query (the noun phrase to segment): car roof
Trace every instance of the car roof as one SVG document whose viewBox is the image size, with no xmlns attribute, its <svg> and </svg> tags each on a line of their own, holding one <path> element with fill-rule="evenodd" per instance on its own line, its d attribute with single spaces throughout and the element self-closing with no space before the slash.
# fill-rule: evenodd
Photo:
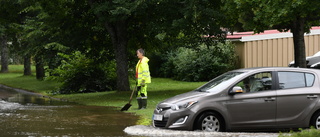
<svg viewBox="0 0 320 137">
<path fill-rule="evenodd" d="M 255 67 L 253 68 L 244 68 L 235 70 L 233 71 L 240 72 L 244 72 L 259 71 L 264 71 L 262 70 L 269 71 L 302 71 L 307 72 L 305 71 L 310 72 L 316 72 L 320 73 L 320 70 L 316 69 L 306 68 L 302 68 L 286 67 Z"/>
</svg>

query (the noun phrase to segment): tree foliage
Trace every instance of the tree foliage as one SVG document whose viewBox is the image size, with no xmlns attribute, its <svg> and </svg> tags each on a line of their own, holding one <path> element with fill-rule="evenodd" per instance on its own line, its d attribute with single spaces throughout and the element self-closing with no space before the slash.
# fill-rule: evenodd
<svg viewBox="0 0 320 137">
<path fill-rule="evenodd" d="M 94 64 L 97 62 L 92 59 L 86 57 L 85 55 L 78 51 L 77 51 L 70 55 L 59 53 L 62 59 L 62 63 L 57 69 L 51 70 L 52 76 L 48 79 L 56 80 L 64 84 L 56 91 L 53 93 L 61 93 L 63 94 L 79 92 L 92 92 L 107 91 L 114 90 L 115 86 L 115 76 L 113 72 L 115 68 L 115 64 L 111 61 L 105 62 L 101 62 L 98 64 Z"/>
<path fill-rule="evenodd" d="M 263 32 L 264 30 L 273 28 L 277 29 L 281 31 L 288 31 L 292 32 L 293 36 L 294 44 L 295 66 L 298 67 L 306 67 L 305 51 L 304 32 L 310 32 L 311 26 L 315 25 L 319 25 L 320 13 L 319 9 L 320 3 L 316 1 L 310 0 L 251 0 L 225 0 L 225 5 L 224 9 L 229 14 L 227 14 L 231 21 L 235 24 L 238 20 L 242 23 L 244 28 L 249 29 L 253 29 L 257 33 Z"/>
<path fill-rule="evenodd" d="M 18 14 L 21 9 L 22 11 L 22 7 L 18 4 L 18 0 L 1 0 L 0 3 L 1 4 L 0 9 L 0 38 L 1 56 L 0 54 L 1 60 L 1 72 L 8 72 L 9 56 L 10 45 L 7 43 L 10 43 L 15 37 L 15 35 L 16 31 L 12 25 L 14 23 L 18 23 L 23 19 L 20 14 Z"/>
<path fill-rule="evenodd" d="M 171 1 L 163 0 L 152 0 L 148 1 L 142 0 L 112 0 L 108 1 L 92 0 L 90 2 L 93 11 L 105 27 L 112 41 L 117 67 L 117 72 L 118 80 L 117 84 L 118 90 L 128 90 L 129 87 L 128 82 L 128 58 L 128 47 L 135 47 L 134 51 L 138 48 L 145 48 L 151 50 L 159 49 L 165 45 L 185 45 L 186 42 L 193 43 L 201 38 L 202 35 L 211 35 L 220 34 L 221 32 L 219 24 L 223 21 L 223 17 L 220 11 L 221 2 L 217 0 L 210 1 L 206 0 L 201 1 L 193 0 L 175 0 Z M 165 44 L 160 45 L 161 41 L 166 41 Z"/>
<path fill-rule="evenodd" d="M 203 36 L 223 37 L 224 35 L 219 26 L 225 22 L 225 15 L 220 11 L 221 0 L 174 0 L 170 1 L 166 0 L 110 0 L 106 1 L 100 0 L 57 0 L 49 1 L 27 0 L 19 0 L 14 2 L 19 6 L 14 13 L 20 17 L 18 22 L 9 21 L 9 24 L 14 24 L 17 31 L 14 42 L 18 45 L 15 49 L 22 52 L 25 57 L 32 56 L 36 62 L 37 66 L 42 67 L 48 65 L 51 70 L 60 65 L 61 56 L 57 56 L 57 54 L 69 54 L 78 51 L 94 63 L 90 63 L 93 69 L 96 63 L 98 68 L 102 62 L 111 62 L 115 61 L 116 65 L 115 71 L 117 76 L 116 85 L 117 91 L 129 91 L 128 66 L 132 67 L 130 62 L 136 62 L 135 50 L 138 48 L 145 48 L 148 53 L 155 51 L 161 52 L 181 46 L 196 47 L 198 42 L 203 40 Z"/>
<path fill-rule="evenodd" d="M 168 77 L 173 77 L 174 79 L 186 81 L 207 81 L 221 74 L 234 69 L 237 68 L 236 62 L 237 58 L 235 54 L 234 45 L 229 42 L 225 43 L 220 43 L 217 45 L 209 45 L 203 44 L 195 49 L 196 48 L 190 48 L 180 47 L 175 51 L 169 52 L 165 58 L 166 62 L 162 67 L 161 71 L 163 76 Z"/>
</svg>

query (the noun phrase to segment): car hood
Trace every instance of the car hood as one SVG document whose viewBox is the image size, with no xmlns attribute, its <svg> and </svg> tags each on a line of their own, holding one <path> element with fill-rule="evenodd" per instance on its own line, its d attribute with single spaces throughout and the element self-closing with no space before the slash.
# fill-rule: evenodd
<svg viewBox="0 0 320 137">
<path fill-rule="evenodd" d="M 161 103 L 170 104 L 174 104 L 183 102 L 192 101 L 198 101 L 198 97 L 199 98 L 208 94 L 210 93 L 208 92 L 201 92 L 195 91 L 191 91 L 189 92 L 177 95 L 173 97 L 167 99 L 161 102 L 160 105 Z"/>
<path fill-rule="evenodd" d="M 316 63 L 310 66 L 311 68 L 316 67 L 320 64 L 320 62 L 319 62 L 317 63 Z"/>
<path fill-rule="evenodd" d="M 307 58 L 306 56 L 306 61 L 315 60 L 315 61 L 319 60 L 320 57 L 318 56 L 308 56 Z M 296 61 L 292 61 L 288 64 L 294 64 L 295 62 Z M 311 64 L 309 63 L 309 65 L 313 65 Z M 314 62 L 313 61 L 313 63 L 314 63 Z"/>
</svg>

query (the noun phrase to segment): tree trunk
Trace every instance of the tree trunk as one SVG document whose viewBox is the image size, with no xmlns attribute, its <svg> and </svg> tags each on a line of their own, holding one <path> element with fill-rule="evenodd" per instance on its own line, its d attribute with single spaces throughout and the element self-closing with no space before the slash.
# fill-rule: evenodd
<svg viewBox="0 0 320 137">
<path fill-rule="evenodd" d="M 114 51 L 115 55 L 116 63 L 117 84 L 116 87 L 118 91 L 129 91 L 130 89 L 128 74 L 128 70 L 127 49 L 127 44 L 128 40 L 127 35 L 127 23 L 125 20 L 121 20 L 114 23 L 112 23 L 106 22 L 105 25 L 111 37 L 113 46 L 114 46 Z"/>
<path fill-rule="evenodd" d="M 306 68 L 307 66 L 305 48 L 304 35 L 305 19 L 300 17 L 297 17 L 297 20 L 293 22 L 293 25 L 291 29 L 293 35 L 294 47 L 294 58 L 295 62 L 294 67 Z"/>
<path fill-rule="evenodd" d="M 35 57 L 36 67 L 36 79 L 41 80 L 43 80 L 45 76 L 45 72 L 43 62 L 41 57 Z"/>
<path fill-rule="evenodd" d="M 7 73 L 9 71 L 8 66 L 9 55 L 9 51 L 7 41 L 6 36 L 3 36 L 0 38 L 1 42 L 1 70 L 0 72 L 3 73 Z"/>
<path fill-rule="evenodd" d="M 30 55 L 25 55 L 24 58 L 24 74 L 25 76 L 32 75 L 31 66 L 31 59 Z"/>
</svg>

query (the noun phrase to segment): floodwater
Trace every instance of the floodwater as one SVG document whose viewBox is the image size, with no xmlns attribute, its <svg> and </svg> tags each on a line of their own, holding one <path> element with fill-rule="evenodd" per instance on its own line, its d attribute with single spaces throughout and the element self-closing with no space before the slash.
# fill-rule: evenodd
<svg viewBox="0 0 320 137">
<path fill-rule="evenodd" d="M 277 137 L 278 133 L 249 133 L 241 132 L 243 133 L 231 132 L 213 132 L 191 131 L 172 130 L 155 128 L 151 126 L 136 125 L 138 117 L 128 113 L 124 113 L 119 110 L 119 108 L 92 106 L 85 106 L 40 96 L 37 94 L 33 94 L 21 90 L 4 88 L 0 84 L 0 137 L 106 137 L 115 136 L 119 137 L 156 136 L 154 137 L 163 136 L 170 136 L 183 137 L 187 136 L 198 137 L 200 136 L 207 137 Z"/>
<path fill-rule="evenodd" d="M 107 107 L 89 106 L 78 105 L 73 103 L 51 99 L 40 96 L 14 91 L 16 90 L 0 88 L 0 137 L 27 137 L 50 136 L 66 137 L 93 136 L 105 137 L 106 136 L 131 136 L 123 131 L 126 127 L 135 125 L 138 118 L 132 114 L 120 112 L 118 108 Z"/>
</svg>

